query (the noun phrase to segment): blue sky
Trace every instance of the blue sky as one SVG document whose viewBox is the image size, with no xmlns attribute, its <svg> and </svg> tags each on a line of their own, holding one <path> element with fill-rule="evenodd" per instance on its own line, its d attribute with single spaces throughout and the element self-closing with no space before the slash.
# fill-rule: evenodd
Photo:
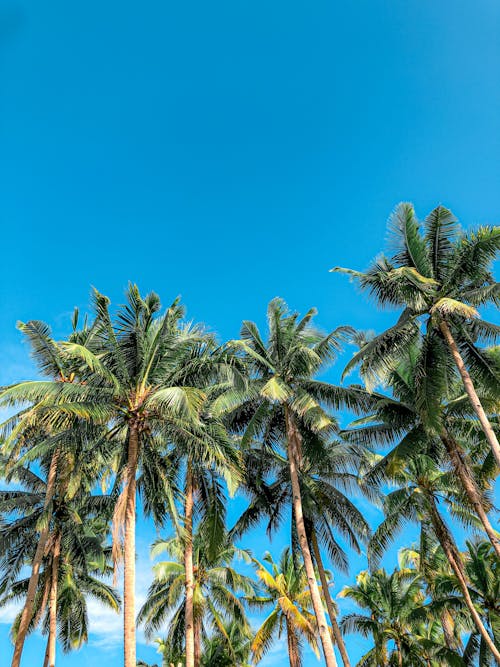
<svg viewBox="0 0 500 667">
<path fill-rule="evenodd" d="M 91 284 L 119 303 L 128 280 L 159 292 L 166 304 L 180 293 L 192 318 L 206 322 L 225 338 L 236 336 L 243 317 L 263 323 L 266 302 L 278 294 L 301 312 L 313 305 L 319 308 L 318 323 L 326 329 L 345 323 L 379 330 L 393 315 L 376 313 L 344 278 L 327 273 L 332 265 L 364 267 L 383 245 L 386 218 L 398 200 L 412 200 L 423 217 L 438 202 L 450 206 L 465 226 L 500 221 L 500 88 L 497 81 L 500 64 L 500 5 L 494 0 L 360 0 L 356 2 L 276 0 L 157 1 L 131 2 L 4 0 L 0 7 L 0 211 L 2 222 L 0 383 L 13 382 L 33 373 L 15 326 L 16 319 L 44 319 L 52 323 L 56 335 L 64 335 L 73 306 L 86 307 Z M 98 656 L 117 661 L 120 651 L 113 619 L 101 620 L 92 647 L 60 661 L 70 667 L 96 664 Z M 142 526 L 140 532 L 142 585 L 147 585 L 149 526 Z M 40 656 L 41 642 L 30 638 L 24 664 Z M 248 541 L 257 554 L 269 546 L 257 533 Z M 6 623 L 0 625 L 0 654 L 8 651 Z M 275 654 L 267 664 L 286 665 L 283 654 Z M 356 638 L 349 639 L 351 651 L 357 655 Z M 155 652 L 140 648 L 146 658 Z M 281 537 L 272 546 L 278 553 Z"/>
</svg>

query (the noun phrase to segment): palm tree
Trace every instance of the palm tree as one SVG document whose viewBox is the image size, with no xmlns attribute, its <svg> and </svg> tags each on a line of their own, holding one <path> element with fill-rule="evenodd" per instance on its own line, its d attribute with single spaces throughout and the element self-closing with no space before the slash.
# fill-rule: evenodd
<svg viewBox="0 0 500 667">
<path fill-rule="evenodd" d="M 463 498 L 454 476 L 440 470 L 438 465 L 427 455 L 421 455 L 408 461 L 399 461 L 398 470 L 394 464 L 390 479 L 400 487 L 389 493 L 384 500 L 384 519 L 372 537 L 369 550 L 369 559 L 374 566 L 404 523 L 410 521 L 429 522 L 431 529 L 443 550 L 451 568 L 455 575 L 466 606 L 479 633 L 500 666 L 500 652 L 488 632 L 475 606 L 468 587 L 468 576 L 460 553 L 452 534 L 443 517 L 438 504 L 442 498 L 447 500 L 452 515 L 468 523 L 473 521 L 463 504 Z"/>
<path fill-rule="evenodd" d="M 238 622 L 234 620 L 224 623 L 222 631 L 217 631 L 206 638 L 203 645 L 203 653 L 201 661 L 201 667 L 250 667 L 250 651 L 252 634 L 249 628 L 245 628 Z"/>
<path fill-rule="evenodd" d="M 420 325 L 425 326 L 427 345 L 432 351 L 433 360 L 426 367 L 424 382 L 443 374 L 451 357 L 499 467 L 500 463 L 500 447 L 497 436 L 476 390 L 477 383 L 497 400 L 500 383 L 500 364 L 497 356 L 478 346 L 481 341 L 495 341 L 500 335 L 500 327 L 481 319 L 476 308 L 490 304 L 500 305 L 500 283 L 495 282 L 490 267 L 500 249 L 500 226 L 484 226 L 467 233 L 461 232 L 451 211 L 439 205 L 425 218 L 423 234 L 411 203 L 402 203 L 395 210 L 389 222 L 391 257 L 380 256 L 365 273 L 337 267 L 332 270 L 347 273 L 355 278 L 363 290 L 368 292 L 382 306 L 400 307 L 404 309 L 396 324 L 366 344 L 354 357 L 348 365 L 345 372 L 362 363 L 364 370 L 374 378 L 386 369 L 390 370 L 402 351 L 418 337 Z"/>
<path fill-rule="evenodd" d="M 208 636 L 208 626 L 228 642 L 226 648 L 231 653 L 231 643 L 226 631 L 227 623 L 238 623 L 243 634 L 247 633 L 249 629 L 242 600 L 239 595 L 252 595 L 253 587 L 251 579 L 237 571 L 232 564 L 235 557 L 240 557 L 249 562 L 250 558 L 247 553 L 233 546 L 227 534 L 218 540 L 218 544 L 207 550 L 207 534 L 203 529 L 194 535 L 193 543 L 194 583 L 193 589 L 194 651 L 198 665 L 202 657 L 202 638 Z M 147 638 L 161 631 L 170 617 L 168 635 L 163 642 L 165 661 L 175 663 L 183 659 L 186 652 L 186 637 L 184 629 L 186 599 L 185 540 L 181 535 L 165 540 L 158 541 L 152 548 L 152 557 L 166 551 L 172 560 L 159 562 L 154 567 L 155 578 L 149 589 L 147 599 L 138 615 L 138 622 L 144 626 Z"/>
<path fill-rule="evenodd" d="M 435 627 L 429 620 L 424 624 L 418 621 L 424 611 L 425 596 L 422 587 L 422 579 L 414 569 L 395 569 L 390 575 L 383 569 L 370 573 L 365 571 L 357 575 L 355 586 L 346 586 L 341 593 L 341 596 L 351 599 L 361 608 L 367 610 L 368 614 L 351 613 L 342 620 L 342 628 L 344 632 L 356 632 L 366 637 L 373 636 L 374 646 L 359 660 L 358 667 L 385 667 L 391 665 L 402 667 L 441 665 L 463 665 L 459 656 L 445 647 L 435 632 Z"/>
<path fill-rule="evenodd" d="M 305 523 L 314 558 L 321 582 L 321 591 L 326 603 L 335 640 L 345 667 L 349 667 L 349 658 L 336 618 L 335 608 L 330 593 L 319 544 L 324 546 L 332 562 L 344 573 L 348 568 L 347 555 L 334 534 L 339 533 L 351 548 L 360 553 L 361 549 L 360 542 L 366 541 L 370 534 L 369 526 L 361 513 L 346 494 L 360 491 L 357 472 L 362 455 L 353 445 L 348 445 L 338 440 L 324 443 L 317 437 L 316 446 L 316 458 L 304 462 L 299 474 Z M 292 504 L 289 466 L 287 459 L 277 452 L 270 452 L 257 443 L 244 452 L 245 458 L 246 480 L 243 487 L 250 502 L 232 530 L 234 536 L 240 536 L 265 518 L 267 535 L 271 536 L 282 524 Z M 296 545 L 296 527 L 291 521 L 291 542 Z M 360 488 L 370 496 L 370 486 Z M 314 437 L 309 433 L 306 437 Z"/>
<path fill-rule="evenodd" d="M 88 639 L 86 598 L 91 597 L 119 612 L 120 602 L 114 591 L 101 578 L 109 573 L 110 550 L 104 546 L 108 525 L 100 518 L 109 512 L 109 497 L 91 496 L 86 493 L 68 494 L 68 484 L 63 488 L 58 484 L 53 495 L 51 516 L 48 525 L 48 533 L 33 602 L 33 611 L 27 633 L 34 631 L 41 622 L 48 636 L 45 666 L 55 666 L 57 626 L 64 651 L 79 647 Z M 21 571 L 25 564 L 30 564 L 38 547 L 37 542 L 38 526 L 44 517 L 48 482 L 27 468 L 18 468 L 15 475 L 8 475 L 10 480 L 21 484 L 23 488 L 0 492 L 0 515 L 2 519 L 0 538 L 2 584 L 0 588 L 0 605 L 27 598 L 32 577 L 22 578 Z M 23 614 L 22 609 L 13 623 L 12 632 L 15 639 L 21 625 Z"/>
<path fill-rule="evenodd" d="M 272 609 L 256 633 L 251 646 L 254 661 L 259 662 L 271 646 L 276 637 L 281 635 L 283 628 L 287 629 L 286 634 L 290 667 L 298 667 L 302 666 L 301 649 L 301 639 L 305 638 L 319 659 L 319 654 L 316 636 L 316 618 L 311 612 L 311 595 L 307 582 L 307 574 L 304 567 L 287 547 L 283 550 L 279 562 L 275 563 L 271 555 L 267 552 L 263 559 L 271 568 L 256 560 L 257 574 L 265 593 L 248 598 L 250 605 L 258 607 L 273 605 Z"/>
<path fill-rule="evenodd" d="M 325 437 L 335 431 L 335 420 L 325 411 L 325 406 L 339 407 L 340 401 L 338 389 L 316 379 L 315 375 L 331 361 L 339 349 L 341 341 L 351 330 L 342 327 L 326 336 L 313 327 L 311 321 L 316 312 L 313 308 L 301 320 L 296 313 L 291 313 L 282 299 L 274 299 L 268 306 L 269 337 L 266 344 L 254 322 L 244 321 L 241 331 L 241 339 L 228 345 L 242 354 L 248 368 L 249 380 L 247 389 L 227 392 L 214 401 L 214 407 L 228 415 L 234 428 L 244 432 L 242 444 L 245 448 L 252 440 L 261 439 L 266 447 L 274 449 L 282 445 L 286 448 L 292 492 L 294 520 L 296 524 L 297 538 L 303 557 L 324 655 L 328 667 L 336 666 L 336 659 L 317 580 L 304 515 L 300 482 L 300 471 L 307 459 L 314 459 L 315 439 L 304 437 L 307 432 Z"/>
<path fill-rule="evenodd" d="M 478 542 L 466 541 L 467 550 L 463 555 L 468 582 L 468 589 L 471 597 L 485 625 L 489 627 L 496 645 L 500 647 L 500 560 L 492 549 L 490 544 L 484 541 Z M 456 614 L 463 606 L 466 613 L 467 609 L 464 604 L 461 588 L 456 576 L 451 573 L 443 573 L 436 582 L 436 586 L 441 596 L 448 596 L 450 600 L 455 602 Z M 476 630 L 470 637 L 464 651 L 464 657 L 469 665 L 472 661 L 479 654 L 481 665 L 491 665 L 493 657 L 490 648 L 481 635 Z"/>
<path fill-rule="evenodd" d="M 443 579 L 448 581 L 452 571 L 443 550 L 440 546 L 427 522 L 422 521 L 420 531 L 420 542 L 418 546 L 402 548 L 399 553 L 399 564 L 401 568 L 414 568 L 421 575 L 425 585 L 427 597 L 431 601 L 428 606 L 431 615 L 441 626 L 443 640 L 448 649 L 458 652 L 463 649 L 462 636 L 469 629 L 466 616 L 459 614 L 456 605 L 441 593 L 441 587 L 440 583 Z"/>
<path fill-rule="evenodd" d="M 124 649 L 125 667 L 136 667 L 135 614 L 135 534 L 137 489 L 142 494 L 146 510 L 160 526 L 168 511 L 174 511 L 174 493 L 171 482 L 174 471 L 171 458 L 165 457 L 170 442 L 186 448 L 190 442 L 198 442 L 200 447 L 210 442 L 210 433 L 200 427 L 199 413 L 205 398 L 203 391 L 186 383 L 185 377 L 193 378 L 195 368 L 200 378 L 206 374 L 205 365 L 193 351 L 203 347 L 204 337 L 200 329 L 181 325 L 183 310 L 177 301 L 161 316 L 159 297 L 154 292 L 142 298 L 136 286 L 131 285 L 127 293 L 127 302 L 112 319 L 109 310 L 109 299 L 94 291 L 95 319 L 93 325 L 91 346 L 71 341 L 63 344 L 65 352 L 79 367 L 80 382 L 72 384 L 53 382 L 27 382 L 8 388 L 0 396 L 6 405 L 28 400 L 34 405 L 32 411 L 54 421 L 69 414 L 108 426 L 109 440 L 115 445 L 110 460 L 116 474 L 114 528 L 115 557 L 120 556 L 119 544 L 123 541 L 124 575 Z M 22 412 L 18 420 L 25 421 L 27 416 Z"/>
<path fill-rule="evenodd" d="M 445 379 L 437 386 L 429 382 L 426 366 L 429 366 L 430 352 L 426 339 L 406 349 L 392 370 L 386 374 L 385 383 L 392 391 L 392 396 L 371 392 L 370 396 L 373 402 L 369 413 L 352 425 L 343 435 L 350 441 L 368 446 L 377 446 L 381 444 L 392 444 L 391 450 L 368 474 L 374 478 L 395 460 L 410 457 L 426 450 L 431 440 L 436 451 L 444 448 L 443 455 L 447 457 L 462 486 L 471 507 L 478 517 L 496 552 L 500 557 L 500 542 L 487 513 L 492 506 L 488 493 L 491 477 L 495 474 L 486 466 L 475 469 L 465 443 L 472 443 L 475 422 L 470 420 L 468 412 L 469 402 L 462 397 L 456 382 L 450 381 L 445 366 L 438 370 Z"/>
<path fill-rule="evenodd" d="M 16 466 L 33 459 L 42 453 L 51 457 L 45 492 L 44 505 L 45 525 L 40 528 L 36 541 L 37 548 L 31 563 L 31 573 L 18 628 L 12 661 L 12 667 L 19 667 L 25 640 L 33 615 L 34 596 L 37 589 L 40 569 L 47 540 L 49 536 L 49 525 L 52 509 L 52 503 L 63 451 L 67 451 L 73 438 L 73 431 L 77 430 L 74 423 L 61 434 L 57 424 L 52 423 L 36 429 L 36 411 L 27 408 L 4 423 L 4 430 L 8 435 L 3 447 L 3 452 L 8 458 L 8 470 L 15 470 Z M 52 338 L 50 327 L 43 322 L 34 320 L 17 324 L 30 346 L 31 354 L 41 374 L 50 378 L 53 383 L 66 384 L 75 382 L 77 367 L 66 355 L 63 347 Z M 75 310 L 72 321 L 73 329 L 69 340 L 84 346 L 92 335 L 92 331 L 85 321 L 82 329 L 78 330 L 78 310 Z M 23 391 L 19 386 L 5 392 L 4 399 L 8 404 L 23 399 Z M 43 389 L 34 400 L 43 402 Z"/>
<path fill-rule="evenodd" d="M 225 517 L 226 513 L 226 500 L 220 477 L 224 477 L 228 488 L 231 492 L 235 490 L 241 477 L 241 458 L 233 440 L 229 436 L 223 424 L 211 414 L 209 398 L 200 412 L 199 425 L 201 438 L 176 444 L 175 456 L 185 462 L 184 483 L 184 519 L 183 530 L 179 533 L 184 543 L 184 559 L 186 596 L 185 605 L 185 627 L 186 667 L 200 667 L 200 656 L 199 637 L 196 637 L 195 606 L 195 582 L 193 540 L 194 520 L 195 515 L 199 517 L 198 531 L 208 558 L 216 559 L 220 553 L 221 545 L 225 543 L 226 537 Z M 224 362 L 217 352 L 212 357 L 212 351 L 205 350 L 204 354 L 208 369 L 212 363 L 217 376 L 224 367 Z M 214 392 L 221 392 L 221 385 L 217 383 L 202 386 L 208 397 Z M 189 378 L 185 375 L 184 379 L 196 385 L 197 377 Z M 195 366 L 195 373 L 199 372 Z"/>
</svg>

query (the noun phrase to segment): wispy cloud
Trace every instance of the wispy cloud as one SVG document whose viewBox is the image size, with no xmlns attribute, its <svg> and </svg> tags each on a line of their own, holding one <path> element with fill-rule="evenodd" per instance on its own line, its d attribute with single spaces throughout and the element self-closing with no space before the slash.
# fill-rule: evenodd
<svg viewBox="0 0 500 667">
<path fill-rule="evenodd" d="M 0 624 L 4 624 L 11 625 L 20 609 L 20 604 L 12 602 L 0 608 Z"/>
<path fill-rule="evenodd" d="M 89 644 L 104 651 L 113 651 L 123 642 L 123 616 L 104 606 L 96 600 L 88 599 L 87 604 L 89 620 Z M 151 562 L 148 557 L 145 545 L 140 550 L 137 562 L 136 587 L 136 610 L 138 611 L 145 601 L 147 596 L 147 591 L 152 579 Z M 11 625 L 22 606 L 22 602 L 8 604 L 0 609 L 0 624 Z M 138 644 L 147 644 L 143 631 L 139 629 L 137 635 Z M 122 596 L 122 589 L 120 585 L 119 591 Z"/>
</svg>

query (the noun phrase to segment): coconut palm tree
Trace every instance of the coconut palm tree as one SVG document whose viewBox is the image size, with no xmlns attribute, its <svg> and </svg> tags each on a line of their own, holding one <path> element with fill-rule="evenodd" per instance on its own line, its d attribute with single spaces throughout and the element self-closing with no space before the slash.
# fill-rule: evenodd
<svg viewBox="0 0 500 667">
<path fill-rule="evenodd" d="M 66 420 L 66 424 L 50 422 L 36 426 L 39 419 L 36 410 L 29 407 L 5 421 L 3 430 L 7 435 L 2 450 L 7 459 L 6 470 L 10 472 L 41 455 L 50 456 L 50 461 L 44 503 L 45 522 L 40 528 L 36 539 L 37 549 L 31 564 L 31 573 L 18 628 L 12 661 L 12 667 L 19 667 L 24 643 L 32 618 L 35 592 L 37 588 L 40 568 L 48 536 L 52 509 L 52 501 L 59 472 L 62 466 L 63 453 L 74 447 L 74 435 L 78 433 L 78 451 L 82 450 L 82 437 L 89 439 L 89 432 L 84 437 L 82 424 L 76 424 L 74 418 Z M 18 322 L 18 327 L 29 344 L 31 355 L 40 373 L 59 385 L 73 384 L 77 380 L 76 375 L 79 366 L 66 355 L 63 346 L 52 338 L 50 327 L 43 322 L 33 320 L 26 323 Z M 72 331 L 69 340 L 85 347 L 92 335 L 92 331 L 85 320 L 82 328 L 78 328 L 78 311 L 76 308 L 72 320 Z M 5 400 L 7 404 L 16 403 L 19 399 L 23 402 L 23 391 L 21 387 L 27 383 L 23 383 L 5 392 Z M 44 397 L 43 390 L 38 392 L 36 401 L 41 412 Z M 92 438 L 99 441 L 99 435 L 93 432 Z M 31 402 L 31 397 L 24 397 L 27 401 Z"/>
<path fill-rule="evenodd" d="M 415 574 L 410 577 L 396 570 L 389 576 L 384 570 L 379 570 L 371 574 L 366 570 L 356 576 L 356 585 L 345 587 L 340 595 L 355 601 L 358 606 L 369 611 L 369 615 L 351 613 L 342 620 L 342 631 L 348 633 L 357 632 L 366 637 L 373 635 L 374 647 L 361 659 L 360 664 L 381 666 L 392 664 L 389 643 L 393 643 L 398 665 L 403 665 L 405 650 L 410 647 L 413 627 L 408 618 L 417 606 L 422 606 L 424 600 L 419 576 Z"/>
<path fill-rule="evenodd" d="M 247 553 L 234 547 L 227 534 L 219 538 L 217 545 L 207 548 L 207 531 L 203 528 L 194 535 L 193 544 L 194 581 L 193 594 L 193 606 L 195 649 L 196 661 L 199 665 L 202 657 L 202 640 L 209 636 L 210 628 L 227 641 L 226 651 L 232 652 L 230 638 L 226 631 L 227 624 L 234 622 L 240 626 L 242 634 L 248 633 L 249 629 L 241 596 L 254 594 L 251 578 L 239 573 L 232 565 L 235 558 L 240 557 L 249 562 L 250 558 Z M 152 558 L 165 551 L 173 560 L 159 562 L 154 567 L 155 578 L 149 589 L 147 599 L 138 615 L 138 622 L 144 626 L 147 637 L 151 637 L 162 630 L 170 617 L 167 638 L 163 641 L 165 661 L 176 663 L 185 658 L 186 636 L 184 632 L 186 599 L 185 540 L 181 535 L 169 539 L 156 542 L 152 549 Z"/>
<path fill-rule="evenodd" d="M 428 522 L 445 555 L 458 583 L 466 606 L 477 630 L 493 655 L 496 661 L 500 666 L 500 652 L 494 641 L 488 632 L 475 606 L 468 587 L 469 581 L 461 555 L 451 532 L 443 516 L 439 505 L 442 499 L 446 499 L 451 515 L 469 524 L 474 521 L 463 502 L 463 495 L 454 475 L 442 471 L 430 456 L 423 454 L 408 461 L 401 461 L 393 466 L 390 477 L 391 481 L 399 486 L 384 498 L 384 519 L 373 535 L 369 546 L 369 561 L 375 566 L 383 553 L 406 522 Z"/>
<path fill-rule="evenodd" d="M 500 304 L 500 283 L 495 282 L 490 268 L 500 249 L 500 226 L 484 226 L 467 233 L 460 231 L 456 219 L 448 209 L 438 205 L 425 219 L 423 232 L 411 204 L 403 203 L 397 206 L 389 222 L 391 257 L 380 256 L 365 273 L 337 267 L 332 271 L 342 271 L 357 280 L 362 290 L 367 292 L 382 306 L 402 308 L 402 313 L 396 324 L 364 345 L 346 367 L 345 374 L 359 364 L 375 381 L 378 374 L 392 368 L 404 349 L 418 337 L 421 325 L 425 327 L 426 345 L 433 351 L 422 380 L 428 383 L 439 378 L 452 360 L 493 453 L 498 467 L 500 467 L 500 447 L 497 436 L 477 391 L 477 385 L 497 400 L 500 384 L 500 365 L 498 357 L 480 346 L 481 341 L 494 342 L 500 335 L 500 327 L 480 318 L 477 307 Z"/>
<path fill-rule="evenodd" d="M 324 547 L 332 562 L 344 573 L 348 568 L 348 556 L 335 535 L 341 535 L 350 547 L 360 554 L 361 543 L 367 540 L 370 534 L 370 529 L 362 514 L 349 498 L 350 493 L 360 492 L 357 473 L 363 453 L 352 445 L 347 445 L 338 439 L 324 443 L 310 432 L 306 437 L 316 437 L 316 458 L 304 462 L 299 474 L 305 523 L 314 559 L 321 580 L 321 591 L 326 603 L 335 640 L 345 666 L 349 666 L 349 658 L 336 618 L 335 606 L 331 598 L 320 546 Z M 289 465 L 287 459 L 278 452 L 271 452 L 262 447 L 260 443 L 256 443 L 244 452 L 246 475 L 246 480 L 243 487 L 249 499 L 249 505 L 242 514 L 232 531 L 235 536 L 240 536 L 265 518 L 267 535 L 271 536 L 290 515 L 292 503 Z M 291 543 L 297 544 L 295 523 L 291 521 Z M 372 489 L 368 486 L 360 489 L 369 495 Z"/>
<path fill-rule="evenodd" d="M 466 609 L 464 614 L 460 614 L 456 604 L 441 592 L 440 581 L 448 579 L 453 574 L 443 550 L 432 533 L 432 529 L 426 521 L 421 521 L 419 545 L 400 549 L 398 561 L 401 568 L 413 568 L 421 575 L 425 585 L 427 598 L 431 601 L 428 605 L 430 615 L 427 620 L 433 616 L 441 626 L 443 640 L 448 649 L 458 652 L 463 650 L 462 636 L 470 630 Z"/>
<path fill-rule="evenodd" d="M 468 579 L 468 590 L 477 610 L 481 615 L 483 622 L 490 630 L 496 645 L 500 647 L 500 561 L 489 543 L 484 541 L 476 542 L 466 541 L 467 550 L 462 554 Z M 493 664 L 494 658 L 488 644 L 472 625 L 473 631 L 464 650 L 464 659 L 468 665 L 476 664 L 475 659 L 479 658 L 480 667 Z M 454 573 L 444 573 L 435 581 L 438 594 L 449 599 L 453 603 L 457 613 L 468 611 L 464 601 L 460 585 Z"/>
<path fill-rule="evenodd" d="M 48 636 L 45 666 L 55 666 L 57 626 L 64 652 L 80 647 L 88 639 L 87 597 L 93 598 L 119 612 L 120 602 L 115 592 L 102 579 L 109 571 L 110 549 L 104 546 L 108 524 L 101 517 L 110 514 L 110 497 L 90 496 L 85 492 L 74 495 L 68 491 L 68 485 L 58 483 L 54 491 L 48 532 L 33 601 L 33 611 L 27 633 L 34 631 L 40 624 Z M 26 468 L 18 468 L 15 475 L 10 474 L 8 479 L 23 487 L 0 492 L 0 515 L 2 519 L 0 538 L 2 584 L 0 588 L 0 605 L 26 599 L 32 578 L 22 578 L 22 567 L 30 564 L 37 551 L 38 526 L 44 517 L 48 481 Z M 12 633 L 15 640 L 23 618 L 23 607 L 13 623 Z M 50 469 L 50 462 L 44 467 Z"/>
<path fill-rule="evenodd" d="M 218 630 L 206 638 L 203 644 L 203 653 L 201 661 L 201 667 L 250 667 L 250 650 L 252 634 L 250 629 L 244 627 L 238 622 L 234 620 L 224 623 L 222 631 Z"/>
<path fill-rule="evenodd" d="M 476 441 L 477 422 L 471 419 L 470 403 L 461 395 L 459 384 L 449 377 L 445 366 L 440 369 L 444 379 L 438 386 L 428 382 L 426 376 L 430 355 L 427 338 L 406 349 L 397 363 L 385 376 L 385 384 L 393 391 L 391 396 L 374 392 L 369 393 L 374 403 L 370 412 L 355 422 L 342 434 L 350 441 L 373 447 L 390 444 L 390 452 L 368 473 L 373 479 L 395 460 L 413 456 L 425 451 L 432 440 L 435 451 L 442 451 L 443 460 L 448 460 L 461 483 L 470 506 L 478 517 L 496 552 L 500 557 L 500 539 L 487 514 L 493 504 L 490 495 L 491 481 L 497 474 L 490 466 L 474 466 L 470 444 Z"/>
<path fill-rule="evenodd" d="M 186 596 L 185 603 L 185 629 L 186 667 L 200 667 L 200 655 L 199 640 L 196 636 L 195 608 L 194 518 L 199 517 L 198 532 L 208 558 L 217 559 L 221 546 L 226 540 L 226 530 L 225 521 L 227 501 L 221 481 L 224 477 L 229 492 L 233 493 L 237 486 L 241 477 L 241 458 L 233 440 L 229 436 L 224 425 L 211 414 L 209 397 L 200 412 L 199 423 L 200 434 L 207 434 L 206 438 L 176 443 L 175 456 L 184 463 L 183 478 L 183 492 L 184 502 L 183 525 L 179 535 L 184 542 L 184 559 Z M 217 384 L 204 386 L 207 397 L 221 390 L 221 385 Z M 214 358 L 215 366 L 221 371 L 220 360 Z M 195 385 L 198 379 L 194 377 L 192 381 Z"/>
<path fill-rule="evenodd" d="M 160 526 L 168 511 L 176 513 L 172 477 L 177 471 L 172 457 L 165 456 L 173 442 L 184 450 L 194 441 L 216 456 L 220 451 L 217 443 L 211 448 L 210 432 L 200 426 L 199 414 L 206 395 L 198 387 L 211 371 L 198 351 L 203 351 L 207 340 L 200 328 L 185 326 L 180 322 L 184 311 L 176 300 L 164 314 L 160 314 L 160 300 L 153 292 L 143 298 L 136 286 L 130 285 L 127 294 L 127 303 L 119 309 L 114 318 L 110 316 L 108 299 L 95 291 L 93 295 L 95 316 L 92 326 L 92 345 L 71 341 L 63 344 L 65 354 L 80 366 L 78 370 L 80 382 L 71 384 L 58 382 L 27 382 L 5 389 L 0 396 L 4 404 L 32 403 L 28 417 L 33 413 L 51 423 L 75 415 L 92 423 L 107 425 L 109 441 L 115 446 L 109 457 L 117 479 L 113 493 L 117 498 L 113 520 L 114 530 L 115 558 L 119 557 L 123 543 L 124 575 L 124 649 L 125 667 L 136 667 L 135 614 L 135 535 L 137 490 L 143 495 L 145 509 Z M 197 374 L 198 386 L 187 385 L 186 378 L 191 379 Z M 17 417 L 21 424 L 28 420 L 25 412 Z"/>
<path fill-rule="evenodd" d="M 269 449 L 284 448 L 288 462 L 293 503 L 293 514 L 296 525 L 297 538 L 303 557 L 323 651 L 328 667 L 336 666 L 336 659 L 317 580 L 304 514 L 300 481 L 300 471 L 307 460 L 314 459 L 315 440 L 304 437 L 307 432 L 326 438 L 335 431 L 336 423 L 325 407 L 338 407 L 341 402 L 339 390 L 325 382 L 315 379 L 316 374 L 330 363 L 340 348 L 340 342 L 352 331 L 342 327 L 327 335 L 314 328 L 311 322 L 316 312 L 313 308 L 301 320 L 296 313 L 291 313 L 282 299 L 275 299 L 268 305 L 268 341 L 264 341 L 254 322 L 245 321 L 242 326 L 240 340 L 231 342 L 228 347 L 239 352 L 247 364 L 249 379 L 248 387 L 223 393 L 214 403 L 214 409 L 226 414 L 233 427 L 243 433 L 242 447 L 259 438 Z M 350 394 L 345 390 L 341 401 L 346 402 Z"/>
<path fill-rule="evenodd" d="M 340 596 L 351 599 L 361 608 L 367 610 L 368 614 L 351 613 L 342 620 L 342 630 L 347 633 L 357 632 L 366 637 L 373 636 L 374 646 L 358 662 L 358 667 L 385 667 L 389 665 L 411 667 L 437 665 L 463 665 L 460 656 L 447 648 L 440 640 L 440 636 L 435 634 L 435 627 L 429 620 L 423 625 L 419 620 L 424 610 L 425 597 L 422 586 L 422 577 L 413 569 L 396 569 L 390 574 L 381 569 L 371 573 L 365 571 L 357 575 L 355 586 L 345 586 Z"/>
<path fill-rule="evenodd" d="M 275 563 L 271 555 L 266 553 L 263 559 L 264 563 L 254 560 L 257 570 L 257 576 L 264 590 L 263 594 L 250 597 L 248 601 L 251 606 L 260 608 L 273 605 L 272 609 L 256 633 L 251 646 L 254 661 L 258 663 L 271 647 L 276 638 L 280 636 L 285 628 L 290 667 L 298 667 L 302 666 L 301 640 L 305 639 L 319 659 L 319 652 L 316 636 L 316 619 L 311 610 L 311 595 L 307 582 L 307 574 L 303 564 L 299 562 L 287 546 L 281 554 L 279 562 Z"/>
</svg>

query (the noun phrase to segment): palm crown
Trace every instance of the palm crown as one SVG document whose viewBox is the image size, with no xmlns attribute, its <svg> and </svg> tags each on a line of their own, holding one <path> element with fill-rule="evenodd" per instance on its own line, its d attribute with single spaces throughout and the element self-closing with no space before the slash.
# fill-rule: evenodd
<svg viewBox="0 0 500 667">
<path fill-rule="evenodd" d="M 241 595 L 251 595 L 254 589 L 251 579 L 236 570 L 233 563 L 236 557 L 250 562 L 248 552 L 234 548 L 227 535 L 211 550 L 206 549 L 205 532 L 196 532 L 193 541 L 194 584 L 194 612 L 196 650 L 201 653 L 201 643 L 216 632 L 219 643 L 226 638 L 226 651 L 230 653 L 232 649 L 230 639 L 226 632 L 226 624 L 233 622 L 238 624 L 241 633 L 248 634 L 249 628 Z M 154 566 L 155 579 L 150 587 L 147 600 L 139 612 L 138 622 L 144 625 L 148 637 L 162 630 L 165 623 L 169 620 L 168 636 L 163 640 L 164 654 L 169 661 L 175 662 L 181 659 L 185 652 L 184 639 L 184 618 L 186 602 L 184 552 L 184 541 L 176 536 L 170 539 L 157 541 L 151 550 L 153 557 L 165 552 L 171 557 L 171 561 L 161 561 Z"/>
<path fill-rule="evenodd" d="M 480 318 L 477 307 L 500 303 L 500 284 L 495 281 L 490 268 L 500 248 L 500 227 L 486 226 L 468 233 L 461 232 L 450 210 L 440 206 L 433 210 L 425 220 L 423 233 L 411 204 L 399 204 L 389 222 L 389 239 L 392 250 L 392 257 L 380 256 L 365 273 L 337 267 L 332 270 L 348 273 L 382 306 L 401 307 L 402 312 L 396 324 L 366 343 L 347 365 L 344 374 L 359 364 L 364 375 L 372 385 L 389 373 L 407 348 L 419 338 L 421 319 L 425 319 L 425 339 L 422 379 L 440 393 L 439 388 L 449 380 L 444 368 L 450 370 L 455 365 L 497 461 L 500 467 L 500 445 L 475 389 L 476 383 L 496 401 L 500 384 L 500 365 L 497 353 L 481 348 L 481 342 L 494 342 L 500 336 L 500 327 Z"/>
<path fill-rule="evenodd" d="M 289 657 L 291 667 L 299 667 L 302 663 L 301 639 L 305 639 L 319 658 L 315 627 L 316 623 L 314 615 L 311 611 L 311 596 L 307 586 L 307 576 L 304 567 L 287 547 L 282 552 L 279 562 L 275 563 L 270 553 L 264 556 L 264 562 L 255 561 L 257 574 L 265 594 L 252 597 L 248 600 L 252 606 L 261 607 L 273 605 L 271 611 L 255 634 L 252 646 L 253 659 L 258 662 L 268 651 L 276 635 L 286 634 Z"/>
<path fill-rule="evenodd" d="M 107 526 L 103 516 L 109 515 L 110 497 L 89 495 L 80 487 L 77 493 L 68 495 L 68 485 L 63 483 L 54 496 L 50 518 L 46 518 L 44 503 L 46 495 L 46 479 L 26 468 L 19 468 L 8 477 L 23 488 L 0 492 L 0 515 L 2 519 L 0 538 L 2 584 L 0 591 L 2 605 L 25 598 L 31 578 L 22 578 L 22 569 L 26 562 L 30 562 L 37 545 L 37 530 L 40 523 L 49 521 L 49 532 L 34 599 L 34 610 L 27 630 L 32 633 L 41 623 L 43 631 L 48 633 L 47 659 L 54 660 L 49 649 L 55 641 L 55 623 L 59 628 L 59 638 L 65 651 L 80 647 L 88 638 L 87 598 L 92 598 L 118 612 L 120 604 L 117 594 L 103 579 L 110 571 L 110 550 L 105 544 Z M 13 634 L 17 635 L 22 617 L 21 611 L 13 623 Z"/>
</svg>

